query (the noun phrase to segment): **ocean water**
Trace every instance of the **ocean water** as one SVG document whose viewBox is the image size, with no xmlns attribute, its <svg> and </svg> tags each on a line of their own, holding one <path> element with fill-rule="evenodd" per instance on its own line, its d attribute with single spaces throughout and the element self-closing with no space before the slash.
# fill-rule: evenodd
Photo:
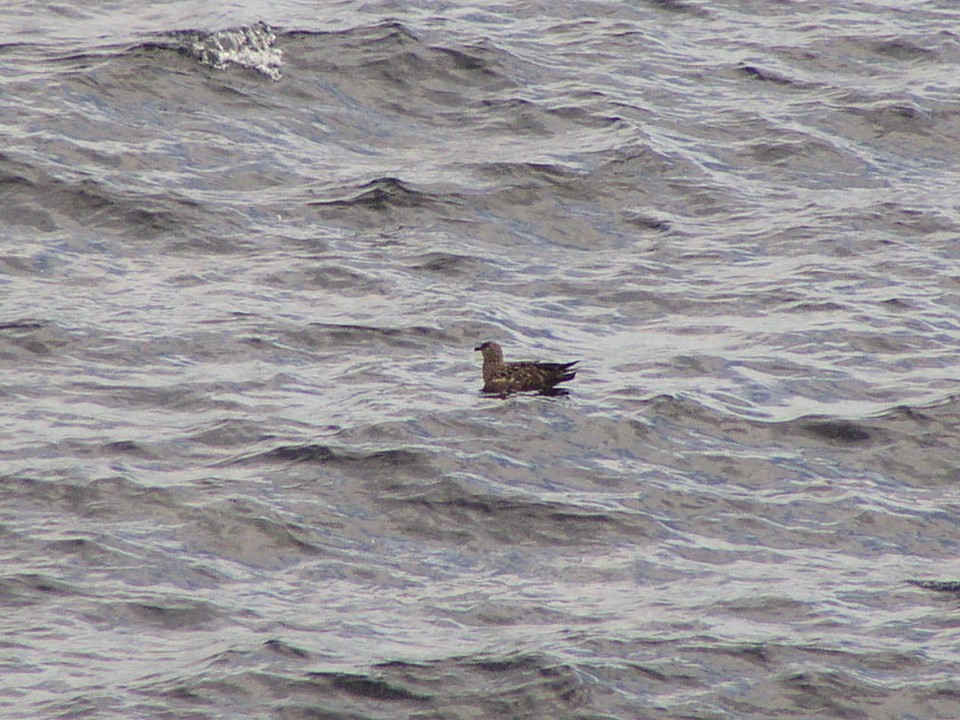
<svg viewBox="0 0 960 720">
<path fill-rule="evenodd" d="M 9 718 L 557 719 L 950 718 L 960 714 L 960 11 L 950 0 L 844 3 L 703 1 L 439 3 L 428 2 L 104 3 L 63 2 L 0 7 L 0 717 Z M 497 339 L 509 359 L 580 360 L 568 397 L 483 397 L 477 343 Z"/>
</svg>

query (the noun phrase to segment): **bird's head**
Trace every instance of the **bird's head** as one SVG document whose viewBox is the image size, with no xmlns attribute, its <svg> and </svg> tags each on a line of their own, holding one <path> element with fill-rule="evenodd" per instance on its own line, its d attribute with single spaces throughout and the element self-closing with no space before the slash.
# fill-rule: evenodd
<svg viewBox="0 0 960 720">
<path fill-rule="evenodd" d="M 491 360 L 497 362 L 502 362 L 503 355 L 501 346 L 497 343 L 492 341 L 486 341 L 473 349 L 482 353 L 484 360 Z"/>
</svg>

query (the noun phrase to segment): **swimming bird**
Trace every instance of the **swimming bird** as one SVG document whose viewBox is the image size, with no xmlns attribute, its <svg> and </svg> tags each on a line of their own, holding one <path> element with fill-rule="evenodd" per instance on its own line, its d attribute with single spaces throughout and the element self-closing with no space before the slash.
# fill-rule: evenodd
<svg viewBox="0 0 960 720">
<path fill-rule="evenodd" d="M 494 394 L 505 395 L 516 392 L 537 391 L 543 394 L 565 394 L 566 390 L 554 388 L 557 384 L 571 380 L 575 377 L 576 371 L 572 369 L 579 361 L 565 363 L 525 362 L 504 362 L 502 348 L 497 342 L 487 341 L 476 347 L 475 351 L 481 352 L 483 357 L 483 372 L 484 386 L 480 392 Z"/>
</svg>

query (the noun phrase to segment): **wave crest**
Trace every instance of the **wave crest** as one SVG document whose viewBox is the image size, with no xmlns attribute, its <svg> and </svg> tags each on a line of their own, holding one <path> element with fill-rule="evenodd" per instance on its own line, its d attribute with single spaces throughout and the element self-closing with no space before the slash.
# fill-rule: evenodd
<svg viewBox="0 0 960 720">
<path fill-rule="evenodd" d="M 188 48 L 189 53 L 201 63 L 217 69 L 224 69 L 231 64 L 255 70 L 275 80 L 282 79 L 282 50 L 274 46 L 276 36 L 271 27 L 263 22 L 254 25 L 207 34 L 197 34 Z"/>
</svg>

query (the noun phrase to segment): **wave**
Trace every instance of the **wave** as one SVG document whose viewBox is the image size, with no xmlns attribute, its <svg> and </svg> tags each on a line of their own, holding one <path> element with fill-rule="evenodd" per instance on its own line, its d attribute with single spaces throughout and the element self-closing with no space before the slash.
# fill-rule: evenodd
<svg viewBox="0 0 960 720">
<path fill-rule="evenodd" d="M 442 216 L 456 222 L 466 221 L 465 211 L 466 207 L 457 193 L 435 193 L 416 188 L 395 177 L 383 176 L 361 184 L 341 186 L 324 191 L 327 197 L 307 202 L 307 206 L 316 209 L 326 220 L 339 222 L 351 227 L 359 226 L 382 228 L 386 224 L 405 227 L 420 224 L 427 218 Z"/>
<path fill-rule="evenodd" d="M 387 449 L 363 452 L 332 447 L 324 444 L 309 443 L 297 445 L 284 445 L 234 461 L 232 463 L 257 463 L 262 462 L 273 463 L 277 462 L 299 464 L 328 464 L 364 470 L 371 470 L 389 468 L 414 468 L 428 465 L 428 458 L 424 453 L 406 449 Z"/>
<path fill-rule="evenodd" d="M 440 81 L 462 84 L 467 81 L 474 86 L 479 83 L 488 88 L 501 88 L 515 85 L 514 73 L 507 67 L 517 62 L 516 57 L 484 40 L 470 45 L 433 45 L 424 40 L 404 24 L 396 21 L 387 21 L 370 25 L 360 25 L 336 32 L 293 31 L 284 35 L 292 40 L 303 38 L 323 37 L 325 51 L 322 56 L 330 71 L 347 71 L 354 73 L 361 69 L 365 75 L 389 80 L 398 87 L 420 86 L 430 77 Z"/>
<path fill-rule="evenodd" d="M 390 208 L 421 208 L 446 202 L 442 197 L 414 189 L 396 177 L 381 177 L 358 186 L 346 189 L 346 197 L 312 201 L 308 204 L 312 206 L 336 208 L 361 208 L 375 210 L 384 210 Z"/>
<path fill-rule="evenodd" d="M 189 198 L 169 192 L 141 192 L 106 181 L 88 177 L 76 178 L 58 176 L 44 168 L 27 164 L 0 154 L 0 187 L 5 193 L 5 201 L 0 211 L 0 220 L 13 225 L 25 225 L 43 232 L 51 232 L 71 222 L 78 228 L 108 227 L 141 237 L 163 235 L 182 230 L 199 211 L 199 204 Z"/>
</svg>

